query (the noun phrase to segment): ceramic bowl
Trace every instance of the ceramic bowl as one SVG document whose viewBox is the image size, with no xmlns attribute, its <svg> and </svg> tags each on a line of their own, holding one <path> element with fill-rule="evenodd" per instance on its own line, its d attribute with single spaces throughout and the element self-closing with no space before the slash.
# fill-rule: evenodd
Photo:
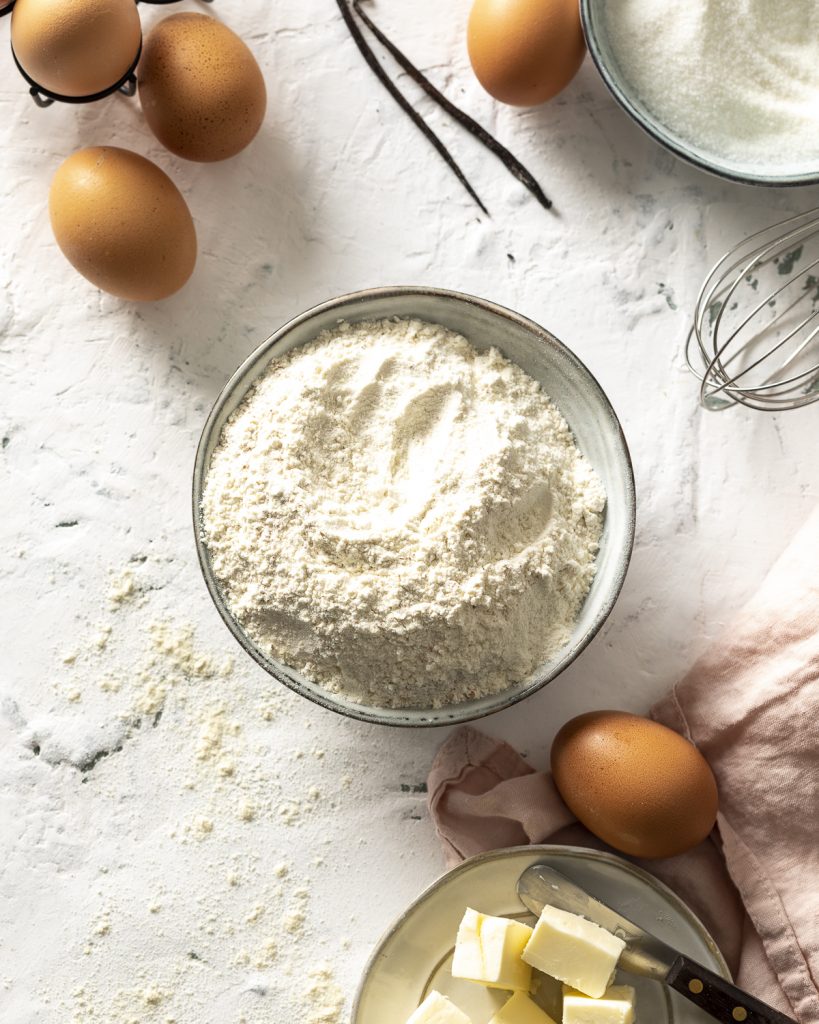
<svg viewBox="0 0 819 1024">
<path fill-rule="evenodd" d="M 525 869 L 536 863 L 547 863 L 590 893 L 662 940 L 730 981 L 730 972 L 712 937 L 691 910 L 670 890 L 647 872 L 610 853 L 576 847 L 541 845 L 494 851 L 475 856 L 442 876 L 414 901 L 382 937 L 365 969 L 353 1006 L 350 1024 L 382 1024 L 405 1021 L 433 988 L 452 999 L 474 1022 L 488 1021 L 509 996 L 508 992 L 493 990 L 451 976 L 452 953 L 459 922 L 467 905 L 489 915 L 509 917 L 531 925 L 534 920 L 517 898 L 516 882 Z M 617 983 L 635 987 L 637 1020 L 650 1024 L 713 1024 L 713 1018 L 659 982 L 618 971 Z M 544 977 L 534 997 L 554 1020 L 561 1020 L 561 993 L 558 984 Z"/>
<path fill-rule="evenodd" d="M 792 172 L 770 172 L 761 167 L 743 164 L 730 157 L 696 145 L 680 136 L 661 122 L 641 100 L 630 83 L 627 69 L 622 68 L 614 55 L 607 29 L 607 13 L 614 8 L 603 0 L 580 0 L 581 19 L 589 52 L 606 85 L 616 101 L 641 128 L 656 141 L 682 159 L 714 175 L 741 183 L 776 187 L 814 184 L 819 183 L 819 167 L 807 170 L 794 168 Z"/>
<path fill-rule="evenodd" d="M 442 726 L 477 719 L 510 706 L 537 691 L 564 670 L 592 640 L 608 616 L 621 590 L 632 550 L 635 522 L 635 488 L 629 452 L 618 419 L 598 383 L 576 356 L 544 328 L 518 314 L 483 299 L 454 292 L 418 287 L 392 287 L 365 290 L 330 300 L 294 318 L 252 353 L 227 382 L 207 419 L 196 455 L 193 486 L 193 513 L 198 556 L 208 590 L 225 624 L 245 651 L 275 679 L 322 706 L 352 718 L 392 726 Z M 594 581 L 566 646 L 523 681 L 500 693 L 438 709 L 392 709 L 362 705 L 330 692 L 257 647 L 230 612 L 212 570 L 200 523 L 203 488 L 210 461 L 225 423 L 271 360 L 308 341 L 340 322 L 386 318 L 395 316 L 417 318 L 443 325 L 464 335 L 479 351 L 494 346 L 541 384 L 565 417 L 581 449 L 599 475 L 607 493 L 607 509 Z"/>
</svg>

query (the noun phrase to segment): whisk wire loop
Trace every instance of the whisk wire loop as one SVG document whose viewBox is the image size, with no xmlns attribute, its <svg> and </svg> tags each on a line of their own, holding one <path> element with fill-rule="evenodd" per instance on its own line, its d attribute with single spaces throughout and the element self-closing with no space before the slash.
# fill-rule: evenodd
<svg viewBox="0 0 819 1024">
<path fill-rule="evenodd" d="M 755 409 L 775 411 L 805 406 L 819 400 L 819 278 L 819 207 L 755 232 L 729 250 L 716 262 L 701 286 L 685 348 L 686 364 L 700 381 L 700 402 L 708 409 L 723 409 L 739 403 Z"/>
</svg>

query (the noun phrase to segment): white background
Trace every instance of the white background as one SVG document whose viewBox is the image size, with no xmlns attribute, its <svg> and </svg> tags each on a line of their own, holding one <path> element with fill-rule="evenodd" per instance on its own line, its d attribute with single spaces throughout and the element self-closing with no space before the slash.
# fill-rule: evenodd
<svg viewBox="0 0 819 1024">
<path fill-rule="evenodd" d="M 769 191 L 722 183 L 680 163 L 643 136 L 610 99 L 589 61 L 561 98 L 531 112 L 500 108 L 475 83 L 464 52 L 467 0 L 380 0 L 372 14 L 450 97 L 476 116 L 531 168 L 555 202 L 554 213 L 542 211 L 500 164 L 401 80 L 457 157 L 493 214 L 485 218 L 363 64 L 331 0 L 218 0 L 211 10 L 247 39 L 263 66 L 270 94 L 267 121 L 252 148 L 222 165 L 185 164 L 160 148 L 141 120 L 138 101 L 115 97 L 91 106 L 34 108 L 8 54 L 9 18 L 0 21 L 0 437 L 0 602 L 0 1017 L 4 1023 L 321 1021 L 320 1008 L 300 1002 L 311 958 L 332 963 L 339 987 L 352 992 L 371 945 L 393 917 L 443 866 L 418 787 L 446 731 L 394 732 L 346 721 L 288 695 L 268 701 L 273 684 L 243 660 L 210 604 L 195 561 L 189 496 L 194 450 L 208 409 L 236 364 L 289 317 L 325 298 L 374 284 L 429 284 L 480 294 L 540 321 L 579 354 L 602 383 L 622 421 L 634 460 L 638 492 L 637 544 L 623 594 L 602 634 L 569 671 L 525 704 L 482 723 L 544 766 L 553 732 L 570 716 L 597 706 L 644 710 L 677 679 L 740 607 L 819 496 L 815 408 L 776 416 L 747 412 L 704 413 L 680 352 L 702 275 L 724 248 L 755 227 L 818 203 L 818 190 Z M 156 160 L 183 189 L 196 222 L 201 252 L 195 276 L 183 291 L 163 304 L 131 306 L 96 291 L 72 270 L 53 243 L 47 216 L 48 181 L 61 161 L 79 146 L 123 145 Z M 195 629 L 194 648 L 204 656 L 236 655 L 236 670 L 227 678 L 156 653 L 149 630 L 153 624 Z M 237 771 L 225 778 L 199 750 L 209 715 L 221 716 Z M 157 728 L 128 719 L 141 692 L 158 681 L 169 689 Z M 278 958 L 257 969 L 252 954 L 268 936 L 278 940 Z M 115 605 L 110 588 L 131 571 L 134 590 Z M 118 747 L 86 773 L 76 767 L 88 754 Z M 304 926 L 283 927 L 294 907 L 306 910 Z M 141 6 L 146 25 L 170 12 Z M 271 871 L 278 862 L 290 866 L 284 882 Z M 252 804 L 252 821 L 241 821 L 242 800 Z M 202 818 L 214 829 L 196 836 Z"/>
</svg>

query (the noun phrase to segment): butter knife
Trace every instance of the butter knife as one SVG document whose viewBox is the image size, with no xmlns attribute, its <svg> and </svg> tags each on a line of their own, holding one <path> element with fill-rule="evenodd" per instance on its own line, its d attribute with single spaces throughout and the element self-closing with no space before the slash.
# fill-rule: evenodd
<svg viewBox="0 0 819 1024">
<path fill-rule="evenodd" d="M 618 963 L 618 969 L 662 982 L 723 1024 L 797 1024 L 794 1020 L 738 988 L 709 969 L 671 947 L 590 895 L 565 876 L 548 865 L 541 863 L 528 867 L 518 879 L 517 890 L 520 900 L 532 913 L 539 915 L 546 904 L 581 916 L 597 924 L 621 938 L 626 944 Z"/>
</svg>

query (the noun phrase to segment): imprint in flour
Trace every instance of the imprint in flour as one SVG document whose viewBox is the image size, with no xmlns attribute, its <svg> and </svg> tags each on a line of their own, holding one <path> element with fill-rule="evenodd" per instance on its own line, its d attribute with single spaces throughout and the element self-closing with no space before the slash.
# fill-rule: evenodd
<svg viewBox="0 0 819 1024">
<path fill-rule="evenodd" d="M 411 397 L 396 419 L 392 434 L 390 469 L 399 501 L 405 505 L 407 520 L 418 519 L 420 526 L 428 512 L 434 511 L 437 482 L 444 486 L 447 469 L 445 459 L 453 443 L 453 434 L 460 431 L 464 400 L 461 391 L 446 383 L 430 387 Z"/>
<path fill-rule="evenodd" d="M 549 483 L 543 481 L 535 484 L 516 499 L 498 503 L 488 509 L 484 515 L 481 533 L 485 539 L 483 550 L 488 558 L 499 560 L 510 558 L 520 554 L 542 539 L 549 527 L 552 505 L 551 489 Z"/>
<path fill-rule="evenodd" d="M 376 380 L 359 390 L 343 408 L 349 408 L 348 418 L 334 424 L 325 412 L 315 418 L 305 432 L 310 435 L 314 443 L 334 452 L 334 460 L 326 467 L 318 462 L 315 467 L 322 477 L 339 481 L 337 502 L 332 495 L 322 495 L 321 505 L 315 508 L 308 495 L 305 502 L 310 507 L 305 522 L 313 550 L 338 567 L 355 567 L 365 557 L 374 572 L 404 560 L 403 547 L 397 543 L 405 533 L 416 534 L 429 526 L 425 517 L 434 510 L 438 478 L 446 475 L 446 467 L 439 471 L 463 403 L 461 393 L 447 385 L 431 386 L 412 396 L 397 413 L 388 445 L 382 444 L 385 425 L 376 418 L 379 404 L 395 397 L 385 395 L 382 381 Z M 395 367 L 395 360 L 385 360 L 377 372 L 382 373 L 385 366 Z M 313 478 L 311 484 L 324 482 Z"/>
</svg>

